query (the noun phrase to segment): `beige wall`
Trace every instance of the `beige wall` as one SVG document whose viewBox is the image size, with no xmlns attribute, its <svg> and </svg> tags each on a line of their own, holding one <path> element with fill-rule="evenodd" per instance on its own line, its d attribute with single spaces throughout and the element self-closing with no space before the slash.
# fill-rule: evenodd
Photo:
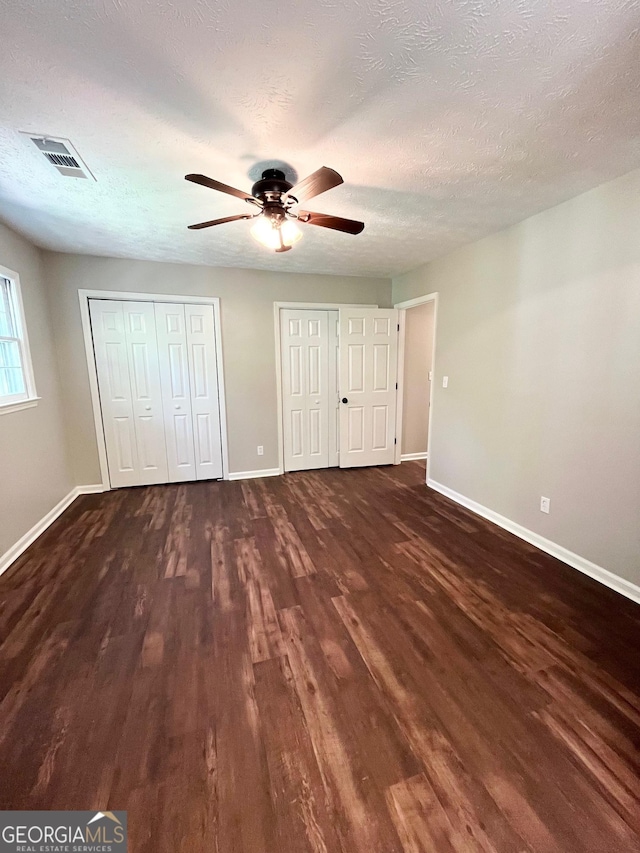
<svg viewBox="0 0 640 853">
<path fill-rule="evenodd" d="M 432 358 L 434 303 L 430 302 L 406 310 L 405 316 L 404 386 L 401 454 L 427 453 L 429 405 L 430 384 L 429 380 Z"/>
<path fill-rule="evenodd" d="M 636 171 L 499 233 L 462 249 L 394 280 L 394 303 L 434 291 L 440 292 L 431 444 L 431 478 L 636 584 L 640 583 L 640 171 Z M 539 511 L 540 495 L 551 497 L 551 514 L 545 515 Z M 449 375 L 449 389 L 442 389 L 442 375 Z"/>
<path fill-rule="evenodd" d="M 76 482 L 85 485 L 101 482 L 79 310 L 78 289 L 93 289 L 220 297 L 230 462 L 230 472 L 274 468 L 278 465 L 275 351 L 273 301 L 339 302 L 370 303 L 388 307 L 391 303 L 391 280 L 279 273 L 251 270 L 215 268 L 54 253 L 47 253 L 45 257 L 51 316 L 56 329 L 57 352 L 65 407 L 68 441 Z M 257 445 L 264 446 L 264 457 L 257 456 Z"/>
<path fill-rule="evenodd" d="M 31 348 L 37 393 L 42 398 L 36 407 L 0 414 L 0 557 L 73 489 L 74 481 L 66 458 L 59 388 L 43 281 L 40 252 L 22 237 L 0 224 L 0 265 L 19 273 L 27 327 Z"/>
</svg>

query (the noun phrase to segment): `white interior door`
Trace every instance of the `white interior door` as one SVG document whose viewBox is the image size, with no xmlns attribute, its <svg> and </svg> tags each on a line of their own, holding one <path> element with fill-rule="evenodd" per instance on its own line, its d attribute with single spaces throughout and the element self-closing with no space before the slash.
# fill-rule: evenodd
<svg viewBox="0 0 640 853">
<path fill-rule="evenodd" d="M 90 300 L 89 305 L 109 470 L 110 482 L 114 488 L 166 482 L 167 476 L 163 418 L 159 383 L 153 306 L 148 303 L 127 303 L 109 300 Z"/>
<path fill-rule="evenodd" d="M 356 308 L 341 308 L 339 329 L 340 345 L 340 467 L 370 466 L 393 464 L 396 414 L 396 387 L 398 335 L 397 331 L 398 309 Z"/>
<path fill-rule="evenodd" d="M 164 415 L 169 482 L 177 482 L 197 479 L 195 459 L 192 421 L 189 365 L 184 304 L 154 303 L 155 312 Z"/>
<path fill-rule="evenodd" d="M 197 479 L 216 479 L 222 477 L 222 449 L 218 378 L 217 372 L 215 331 L 213 306 L 186 304 L 185 309 L 185 317 L 193 425 L 195 465 Z"/>
<path fill-rule="evenodd" d="M 329 467 L 329 354 L 328 311 L 282 309 L 281 314 L 281 340 L 283 405 L 284 471 L 302 470 Z"/>
</svg>

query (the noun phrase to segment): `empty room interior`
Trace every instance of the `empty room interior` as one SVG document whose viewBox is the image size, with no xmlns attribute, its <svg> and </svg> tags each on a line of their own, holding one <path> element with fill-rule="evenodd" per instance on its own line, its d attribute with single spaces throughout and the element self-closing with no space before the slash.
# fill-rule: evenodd
<svg viewBox="0 0 640 853">
<path fill-rule="evenodd" d="M 45 853 L 625 853 L 640 850 L 640 0 L 471 1 L 367 0 L 310 3 L 206 0 L 1 0 L 0 25 L 0 850 Z"/>
</svg>

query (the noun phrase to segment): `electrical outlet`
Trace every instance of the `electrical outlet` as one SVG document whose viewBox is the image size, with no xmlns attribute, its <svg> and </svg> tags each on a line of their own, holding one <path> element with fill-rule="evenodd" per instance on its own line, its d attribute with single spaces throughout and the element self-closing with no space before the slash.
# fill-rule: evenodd
<svg viewBox="0 0 640 853">
<path fill-rule="evenodd" d="M 443 376 L 442 385 L 443 388 L 447 388 L 448 386 L 448 376 Z"/>
<path fill-rule="evenodd" d="M 257 446 L 257 455 L 261 456 L 264 455 L 264 447 L 260 445 L 261 446 Z"/>
<path fill-rule="evenodd" d="M 550 498 L 546 497 L 540 497 L 540 511 L 549 515 L 550 511 Z"/>
</svg>

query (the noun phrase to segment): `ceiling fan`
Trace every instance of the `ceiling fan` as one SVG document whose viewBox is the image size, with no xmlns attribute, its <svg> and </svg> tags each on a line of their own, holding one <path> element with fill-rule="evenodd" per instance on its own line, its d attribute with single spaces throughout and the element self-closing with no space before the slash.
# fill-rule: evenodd
<svg viewBox="0 0 640 853">
<path fill-rule="evenodd" d="M 188 226 L 192 231 L 237 220 L 257 220 L 250 231 L 258 241 L 277 252 L 289 251 L 302 234 L 295 221 L 358 235 L 364 228 L 364 223 L 340 217 L 303 210 L 292 210 L 295 206 L 343 183 L 343 178 L 333 169 L 322 167 L 294 186 L 286 180 L 284 173 L 276 168 L 263 171 L 261 179 L 252 186 L 250 194 L 200 174 L 185 175 L 186 180 L 238 197 L 260 209 L 256 212 L 225 217 Z"/>
</svg>

